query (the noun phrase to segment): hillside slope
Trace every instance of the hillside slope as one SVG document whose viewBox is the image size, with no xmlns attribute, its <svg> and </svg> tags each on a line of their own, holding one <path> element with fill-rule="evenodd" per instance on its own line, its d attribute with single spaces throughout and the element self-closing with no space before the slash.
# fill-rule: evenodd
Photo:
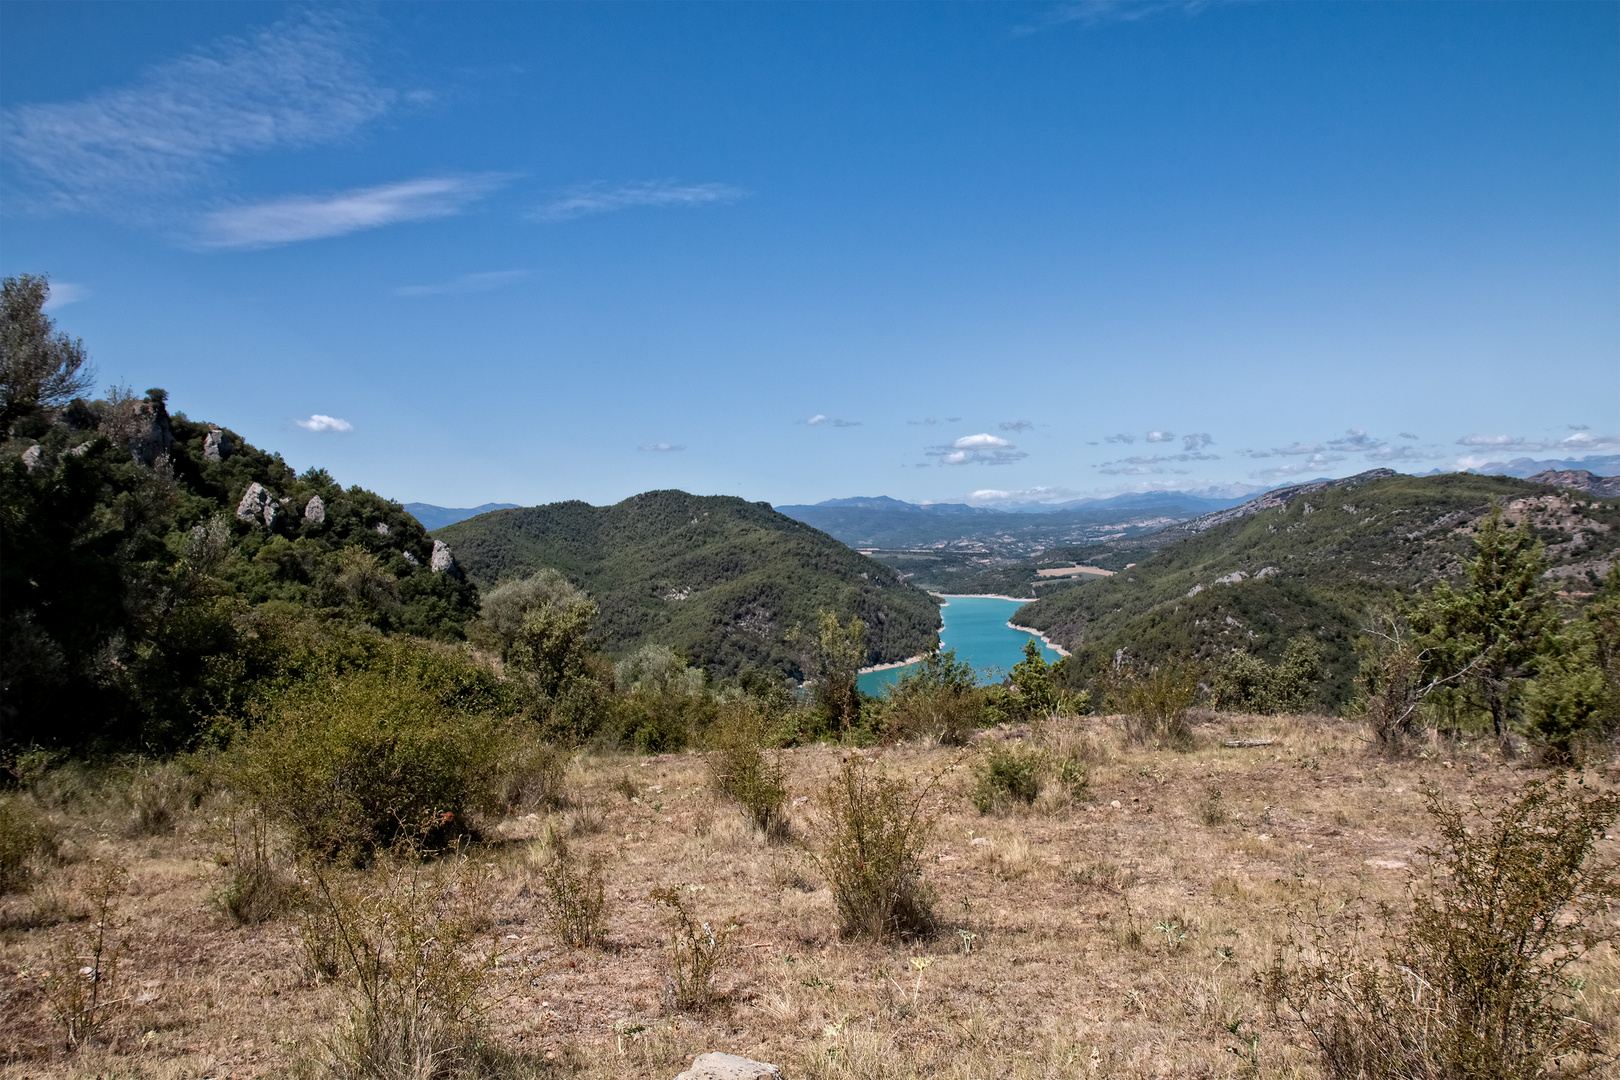
<svg viewBox="0 0 1620 1080">
<path fill-rule="evenodd" d="M 747 664 L 771 667 L 802 678 L 804 643 L 789 640 L 795 630 L 813 633 L 819 610 L 833 610 L 843 619 L 857 614 L 866 624 L 869 663 L 898 661 L 933 647 L 940 622 L 936 600 L 901 581 L 896 572 L 853 551 L 826 534 L 762 505 L 727 496 L 696 496 L 678 491 L 653 491 L 602 508 L 577 501 L 493 512 L 437 530 L 433 535 L 449 544 L 471 579 L 483 586 L 552 566 L 590 594 L 600 608 L 599 627 L 609 651 L 622 654 L 647 641 L 666 644 L 718 674 L 733 674 Z"/>
<path fill-rule="evenodd" d="M 1620 502 L 1511 478 L 1452 474 L 1420 478 L 1377 471 L 1357 477 L 1272 491 L 1249 504 L 1166 529 L 1172 540 L 1115 577 L 1081 583 L 1021 608 L 1014 621 L 1038 629 L 1080 656 L 1079 666 L 1097 666 L 1120 649 L 1149 662 L 1177 654 L 1213 659 L 1242 647 L 1274 661 L 1290 638 L 1306 632 L 1321 642 L 1330 673 L 1321 704 L 1334 708 L 1348 700 L 1355 663 L 1351 642 L 1372 607 L 1390 602 L 1395 595 L 1457 574 L 1470 551 L 1473 525 L 1495 500 L 1504 503 L 1510 522 L 1528 517 L 1548 546 L 1552 579 L 1575 593 L 1594 588 L 1620 547 Z"/>
</svg>

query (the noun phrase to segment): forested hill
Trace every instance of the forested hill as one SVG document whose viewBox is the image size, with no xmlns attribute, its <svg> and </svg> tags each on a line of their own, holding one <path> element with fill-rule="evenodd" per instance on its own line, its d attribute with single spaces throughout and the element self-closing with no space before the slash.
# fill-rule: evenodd
<svg viewBox="0 0 1620 1080">
<path fill-rule="evenodd" d="M 1528 519 L 1547 546 L 1551 577 L 1574 599 L 1595 588 L 1620 548 L 1620 501 L 1512 478 L 1453 474 L 1419 478 L 1382 472 L 1268 493 L 1252 504 L 1164 530 L 1179 539 L 1139 556 L 1136 565 L 1109 578 L 1084 581 L 1019 609 L 1014 621 L 1038 629 L 1077 654 L 1076 668 L 1102 665 L 1120 649 L 1146 663 L 1181 654 L 1213 659 L 1241 648 L 1275 661 L 1290 638 L 1307 633 L 1320 642 L 1330 673 L 1321 704 L 1336 707 L 1348 699 L 1356 660 L 1350 643 L 1374 607 L 1391 604 L 1396 595 L 1457 574 L 1470 552 L 1474 525 L 1496 501 L 1504 505 L 1508 522 Z"/>
<path fill-rule="evenodd" d="M 358 487 L 343 488 L 322 469 L 296 474 L 279 456 L 257 449 L 228 429 L 168 412 L 165 392 L 151 389 L 143 398 L 116 393 L 107 398 L 13 408 L 0 456 L 0 744 L 185 745 L 210 722 L 232 709 L 249 683 L 270 622 L 295 620 L 454 640 L 477 611 L 477 595 L 404 507 Z"/>
<path fill-rule="evenodd" d="M 733 674 L 749 663 L 802 676 L 803 656 L 821 610 L 860 617 L 867 626 L 868 662 L 878 663 L 904 659 L 933 647 L 939 622 L 937 600 L 902 582 L 894 571 L 861 555 L 826 534 L 761 504 L 724 496 L 697 496 L 674 490 L 648 492 L 604 508 L 574 501 L 488 513 L 438 530 L 433 535 L 449 544 L 473 581 L 484 587 L 551 566 L 589 594 L 601 610 L 597 624 L 608 651 L 621 654 L 647 641 L 671 646 L 717 674 Z M 807 635 L 803 641 L 790 640 L 796 629 Z"/>
</svg>

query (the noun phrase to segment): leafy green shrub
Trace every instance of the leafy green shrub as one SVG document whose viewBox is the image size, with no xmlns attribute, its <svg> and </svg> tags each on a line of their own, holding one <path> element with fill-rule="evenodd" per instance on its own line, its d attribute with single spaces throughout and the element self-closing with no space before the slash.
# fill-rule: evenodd
<svg viewBox="0 0 1620 1080">
<path fill-rule="evenodd" d="M 686 900 L 676 888 L 662 887 L 652 891 L 649 898 L 670 909 L 670 936 L 668 945 L 665 995 L 668 1006 L 680 1011 L 705 1012 L 717 998 L 716 977 L 731 957 L 730 939 L 740 927 L 735 919 L 723 925 L 701 920 L 693 914 Z"/>
<path fill-rule="evenodd" d="M 1596 947 L 1620 937 L 1608 911 L 1620 897 L 1620 872 L 1612 860 L 1595 855 L 1594 843 L 1620 814 L 1620 795 L 1592 792 L 1559 777 L 1532 780 L 1500 804 L 1459 809 L 1431 787 L 1425 795 L 1442 840 L 1426 853 L 1438 867 L 1428 891 L 1414 896 L 1410 921 L 1396 927 L 1393 912 L 1385 908 L 1382 952 L 1365 950 L 1356 934 L 1319 924 L 1297 935 L 1290 948 L 1275 958 L 1264 984 L 1280 1015 L 1304 1028 L 1320 1049 L 1326 1074 L 1336 1080 L 1462 1080 L 1479 1077 L 1508 1080 L 1581 1075 L 1602 1065 L 1601 1044 L 1592 1027 L 1578 1020 L 1568 967 Z M 1485 818 L 1482 827 L 1468 828 L 1474 817 Z"/>
<path fill-rule="evenodd" d="M 1397 752 L 1408 746 L 1422 734 L 1424 717 L 1421 708 L 1424 699 L 1433 688 L 1423 684 L 1424 655 L 1412 641 L 1399 618 L 1385 616 L 1382 626 L 1370 629 L 1356 644 L 1362 655 L 1357 681 L 1359 693 L 1354 712 L 1367 723 L 1377 747 L 1387 752 Z"/>
<path fill-rule="evenodd" d="M 459 656 L 422 644 L 398 641 L 382 655 L 390 664 L 295 683 L 271 708 L 267 719 L 241 739 L 230 771 L 234 785 L 273 822 L 286 828 L 298 850 L 324 858 L 366 859 L 403 836 L 416 836 L 429 847 L 442 846 L 468 829 L 470 814 L 494 806 L 491 782 L 509 731 L 494 712 L 501 699 L 490 675 Z"/>
<path fill-rule="evenodd" d="M 888 691 L 884 704 L 883 733 L 889 741 L 933 739 L 946 746 L 965 745 L 985 718 L 985 693 L 979 686 L 971 663 L 957 660 L 954 649 L 936 650 L 901 675 Z"/>
<path fill-rule="evenodd" d="M 1289 642 L 1280 661 L 1273 665 L 1244 651 L 1235 652 L 1225 659 L 1215 672 L 1212 690 L 1212 703 L 1216 709 L 1236 710 L 1267 715 L 1303 711 L 1309 706 L 1315 681 L 1319 678 L 1321 669 L 1319 649 L 1311 638 L 1301 636 Z"/>
<path fill-rule="evenodd" d="M 536 725 L 524 724 L 509 730 L 491 776 L 492 794 L 497 805 L 508 813 L 562 807 L 566 801 L 566 774 L 573 755 L 569 750 L 546 739 Z"/>
<path fill-rule="evenodd" d="M 768 732 L 767 719 L 748 702 L 731 702 L 722 706 L 721 718 L 711 736 L 712 751 L 708 759 L 708 767 L 715 787 L 744 810 L 753 822 L 767 837 L 784 838 L 787 822 L 783 812 L 788 797 L 781 758 L 768 759 L 760 747 Z"/>
<path fill-rule="evenodd" d="M 577 948 L 588 948 L 600 944 L 604 933 L 607 907 L 601 861 L 593 856 L 582 869 L 565 839 L 556 829 L 548 829 L 544 855 L 538 871 L 539 882 L 544 892 L 544 913 L 557 940 Z"/>
<path fill-rule="evenodd" d="M 31 797 L 20 793 L 0 795 L 0 894 L 26 890 L 34 874 L 36 860 L 54 853 L 56 846 L 56 828 Z"/>
<path fill-rule="evenodd" d="M 1039 794 L 1040 776 L 1044 766 L 1043 756 L 1037 750 L 1012 747 L 991 747 L 981 756 L 974 769 L 975 779 L 970 798 L 981 814 L 989 814 L 1012 803 L 1031 805 Z"/>
<path fill-rule="evenodd" d="M 1110 677 L 1107 695 L 1110 704 L 1124 714 L 1126 735 L 1131 742 L 1142 743 L 1149 742 L 1178 749 L 1189 747 L 1193 741 L 1187 714 L 1198 695 L 1198 673 L 1193 667 L 1166 664 L 1142 670 L 1122 664 Z"/>
<path fill-rule="evenodd" d="M 1060 696 L 1053 677 L 1052 666 L 1045 659 L 1035 639 L 1031 638 L 1025 643 L 1022 660 L 1009 671 L 1009 679 L 1018 692 L 1017 700 L 1021 711 L 1032 720 L 1040 721 L 1060 707 Z"/>
<path fill-rule="evenodd" d="M 881 941 L 896 937 L 927 936 L 937 929 L 930 896 L 920 874 L 920 855 L 934 827 L 934 818 L 923 805 L 935 782 L 918 786 L 902 778 L 888 776 L 852 756 L 822 793 L 820 847 L 815 857 L 832 888 L 841 935 Z"/>
<path fill-rule="evenodd" d="M 860 723 L 862 709 L 862 696 L 857 685 L 858 673 L 866 658 L 865 623 L 852 615 L 847 627 L 840 624 L 834 611 L 820 611 L 818 634 L 814 646 L 813 666 L 817 676 L 814 686 L 814 695 L 817 706 L 825 715 L 830 725 L 843 737 Z"/>
</svg>

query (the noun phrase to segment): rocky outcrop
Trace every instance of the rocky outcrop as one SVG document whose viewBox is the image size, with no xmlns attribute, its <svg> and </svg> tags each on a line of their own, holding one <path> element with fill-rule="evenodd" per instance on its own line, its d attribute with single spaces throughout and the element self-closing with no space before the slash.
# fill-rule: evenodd
<svg viewBox="0 0 1620 1080">
<path fill-rule="evenodd" d="M 1391 478 L 1399 475 L 1392 469 L 1378 468 L 1341 479 L 1315 481 L 1276 489 L 1265 493 L 1237 507 L 1208 514 L 1186 522 L 1169 526 L 1158 533 L 1158 538 L 1175 539 L 1203 532 L 1218 525 L 1280 506 L 1286 506 L 1300 496 L 1332 488 L 1352 488 L 1366 482 Z"/>
<path fill-rule="evenodd" d="M 1586 492 L 1606 498 L 1620 497 L 1620 476 L 1606 477 L 1598 476 L 1587 470 L 1547 470 L 1527 478 L 1531 482 L 1539 483 Z"/>
<path fill-rule="evenodd" d="M 376 532 L 380 535 L 386 536 L 389 535 L 390 530 L 388 525 L 383 522 L 376 522 L 373 527 Z"/>
<path fill-rule="evenodd" d="M 448 545 L 435 538 L 430 561 L 430 569 L 437 573 L 447 573 L 457 577 L 461 577 L 461 572 Z"/>
<path fill-rule="evenodd" d="M 35 443 L 27 448 L 21 455 L 21 461 L 30 473 L 38 466 L 41 459 L 41 448 L 39 444 Z"/>
<path fill-rule="evenodd" d="M 217 462 L 228 456 L 232 450 L 229 437 L 221 428 L 216 426 L 211 428 L 204 441 L 203 454 L 205 460 Z"/>
<path fill-rule="evenodd" d="M 254 482 L 247 488 L 238 504 L 236 515 L 239 520 L 268 528 L 273 526 L 280 509 L 279 503 L 260 483 Z"/>
<path fill-rule="evenodd" d="M 406 549 L 402 554 L 406 563 L 413 567 L 419 567 L 420 563 L 414 553 Z"/>
<path fill-rule="evenodd" d="M 319 495 L 315 495 L 310 498 L 303 511 L 303 519 L 306 524 L 318 525 L 324 523 L 326 516 L 326 510 L 324 502 Z"/>
<path fill-rule="evenodd" d="M 677 1075 L 673 1080 L 781 1080 L 782 1073 L 778 1066 L 722 1052 L 708 1052 L 695 1058 L 691 1068 Z"/>
<path fill-rule="evenodd" d="M 174 442 L 168 415 L 161 405 L 148 401 L 134 402 L 128 421 L 128 446 L 133 459 L 149 467 L 154 465 L 158 458 L 168 454 Z"/>
</svg>

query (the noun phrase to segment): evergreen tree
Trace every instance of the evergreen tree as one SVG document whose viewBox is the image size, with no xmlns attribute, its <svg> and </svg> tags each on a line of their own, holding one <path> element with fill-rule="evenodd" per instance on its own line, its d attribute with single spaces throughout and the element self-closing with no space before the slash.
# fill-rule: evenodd
<svg viewBox="0 0 1620 1080">
<path fill-rule="evenodd" d="M 1547 567 L 1544 547 L 1524 522 L 1511 530 L 1504 527 L 1501 507 L 1496 505 L 1480 523 L 1475 538 L 1477 557 L 1466 564 L 1466 581 L 1459 590 L 1442 581 L 1411 615 L 1410 623 L 1419 636 L 1418 645 L 1425 650 L 1427 678 L 1455 677 L 1490 716 L 1495 737 L 1505 742 L 1519 690 L 1545 648 L 1558 617 L 1540 580 Z"/>
</svg>

